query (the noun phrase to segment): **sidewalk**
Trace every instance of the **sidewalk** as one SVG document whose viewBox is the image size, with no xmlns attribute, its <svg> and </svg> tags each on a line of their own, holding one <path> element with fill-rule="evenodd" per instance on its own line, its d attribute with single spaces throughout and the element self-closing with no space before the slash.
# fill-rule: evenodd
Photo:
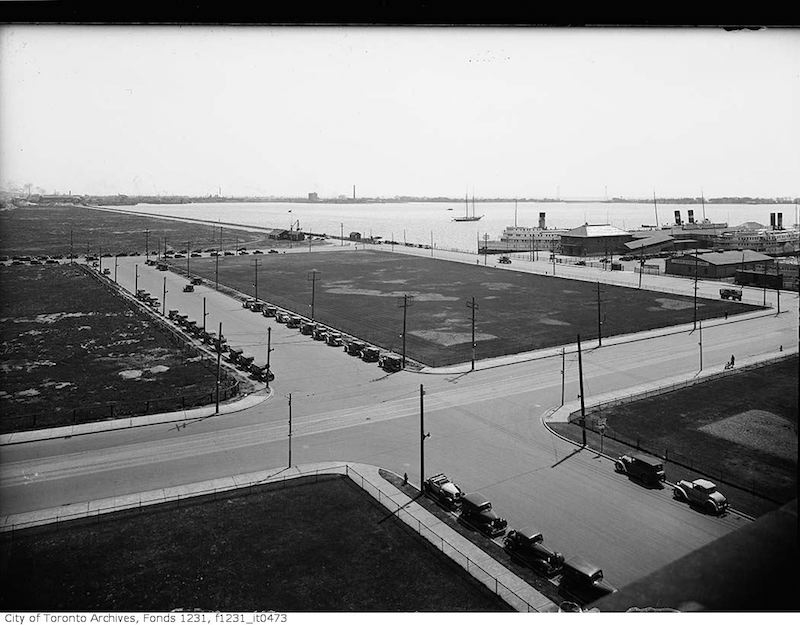
<svg viewBox="0 0 800 625">
<path fill-rule="evenodd" d="M 267 483 L 279 482 L 299 477 L 329 474 L 345 475 L 388 510 L 431 543 L 518 611 L 553 612 L 558 610 L 556 605 L 494 559 L 380 476 L 378 466 L 357 463 L 328 462 L 273 469 L 202 482 L 91 501 L 0 517 L 0 532 L 6 532 L 136 508 Z"/>
<path fill-rule="evenodd" d="M 18 432 L 0 435 L 0 446 L 63 438 L 101 432 L 105 432 L 164 423 L 195 421 L 225 414 L 230 414 L 244 410 L 260 404 L 272 396 L 272 389 L 265 389 L 244 396 L 239 399 L 220 404 L 219 414 L 215 412 L 215 404 L 180 411 L 117 419 L 44 429 Z"/>
</svg>

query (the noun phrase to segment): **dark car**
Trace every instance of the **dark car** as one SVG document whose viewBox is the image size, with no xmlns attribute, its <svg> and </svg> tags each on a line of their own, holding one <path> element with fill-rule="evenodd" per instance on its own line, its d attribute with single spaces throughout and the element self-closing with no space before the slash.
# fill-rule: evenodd
<svg viewBox="0 0 800 625">
<path fill-rule="evenodd" d="M 507 526 L 507 521 L 499 517 L 492 508 L 491 502 L 484 496 L 480 493 L 475 492 L 465 495 L 462 499 L 461 512 L 458 518 L 459 522 L 473 528 L 490 537 L 496 537 L 504 534 Z"/>
<path fill-rule="evenodd" d="M 259 255 L 264 253 L 260 250 L 254 250 L 252 253 L 255 255 Z"/>
<path fill-rule="evenodd" d="M 380 350 L 377 348 L 369 346 L 371 347 L 364 347 L 361 351 L 361 359 L 366 362 L 378 362 L 380 355 Z"/>
<path fill-rule="evenodd" d="M 388 372 L 398 372 L 402 370 L 402 358 L 393 354 L 382 354 L 379 358 L 378 365 Z"/>
<path fill-rule="evenodd" d="M 274 249 L 271 249 L 267 252 L 270 254 L 277 254 L 278 252 L 278 251 Z"/>
<path fill-rule="evenodd" d="M 604 580 L 602 570 L 581 557 L 570 557 L 564 562 L 559 589 L 560 594 L 581 604 L 590 603 L 616 591 L 617 589 Z"/>
<path fill-rule="evenodd" d="M 651 486 L 660 486 L 666 479 L 663 463 L 660 459 L 643 454 L 621 455 L 615 462 L 615 469 L 617 472 L 627 474 L 630 478 Z"/>
<path fill-rule="evenodd" d="M 504 549 L 511 555 L 512 559 L 516 560 L 545 575 L 550 576 L 560 571 L 564 563 L 564 557 L 561 553 L 550 550 L 543 543 L 543 535 L 538 531 L 527 528 L 518 530 L 510 530 L 504 540 Z"/>
<path fill-rule="evenodd" d="M 360 356 L 362 351 L 366 345 L 366 344 L 360 341 L 355 340 L 351 340 L 346 342 L 344 346 L 344 351 L 350 355 L 356 356 Z"/>
</svg>

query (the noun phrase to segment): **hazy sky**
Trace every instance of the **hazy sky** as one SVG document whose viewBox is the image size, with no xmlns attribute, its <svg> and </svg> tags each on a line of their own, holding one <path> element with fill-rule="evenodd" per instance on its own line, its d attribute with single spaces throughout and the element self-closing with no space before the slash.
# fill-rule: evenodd
<svg viewBox="0 0 800 625">
<path fill-rule="evenodd" d="M 255 195 L 351 195 L 354 183 L 359 196 L 432 195 L 491 197 L 597 197 L 622 195 L 627 197 L 707 195 L 800 196 L 800 32 L 789 30 L 727 32 L 714 29 L 353 28 L 57 26 L 0 27 L 0 185 L 33 183 L 49 192 L 200 194 Z"/>
</svg>

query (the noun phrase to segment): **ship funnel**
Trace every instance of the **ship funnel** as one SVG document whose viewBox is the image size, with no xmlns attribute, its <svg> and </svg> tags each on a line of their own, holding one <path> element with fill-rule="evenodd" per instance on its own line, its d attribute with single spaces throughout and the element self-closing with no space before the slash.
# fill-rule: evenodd
<svg viewBox="0 0 800 625">
<path fill-rule="evenodd" d="M 546 213 L 544 212 L 540 212 L 539 215 L 539 228 L 543 230 L 544 229 L 546 228 L 545 223 Z"/>
<path fill-rule="evenodd" d="M 777 223 L 776 225 L 778 230 L 782 230 L 783 229 L 782 220 L 782 211 L 781 213 L 777 213 Z"/>
<path fill-rule="evenodd" d="M 775 230 L 776 224 L 776 214 L 774 213 L 770 213 L 770 228 L 771 230 Z"/>
<path fill-rule="evenodd" d="M 694 211 L 691 209 L 689 209 L 688 212 L 688 223 L 693 224 L 695 223 L 694 215 Z"/>
<path fill-rule="evenodd" d="M 681 225 L 682 223 L 679 209 L 674 211 L 675 219 L 675 224 L 677 225 Z"/>
</svg>

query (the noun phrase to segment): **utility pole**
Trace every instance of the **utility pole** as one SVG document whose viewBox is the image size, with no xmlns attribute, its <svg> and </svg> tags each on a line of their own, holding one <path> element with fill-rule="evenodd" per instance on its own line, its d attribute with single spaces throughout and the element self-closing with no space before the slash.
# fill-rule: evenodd
<svg viewBox="0 0 800 625">
<path fill-rule="evenodd" d="M 136 264 L 135 267 L 135 283 L 134 294 L 138 294 L 138 264 Z"/>
<path fill-rule="evenodd" d="M 267 375 L 266 384 L 267 388 L 269 388 L 270 368 L 270 354 L 272 350 L 271 345 L 271 327 L 268 326 L 267 331 L 267 343 L 266 366 L 266 371 Z"/>
<path fill-rule="evenodd" d="M 434 255 L 434 246 L 433 231 L 431 231 L 431 256 L 433 259 Z"/>
<path fill-rule="evenodd" d="M 600 283 L 598 280 L 597 285 L 597 320 L 598 342 L 598 347 L 602 347 L 602 327 L 601 310 Z"/>
<path fill-rule="evenodd" d="M 476 349 L 475 332 L 475 311 L 480 307 L 476 303 L 474 297 L 472 297 L 471 302 L 467 302 L 466 306 L 472 310 L 471 318 L 472 346 L 471 371 L 475 370 Z"/>
<path fill-rule="evenodd" d="M 425 393 L 422 384 L 420 384 L 420 462 L 420 489 L 422 493 L 424 490 L 425 475 L 424 464 L 424 443 L 426 438 L 430 436 L 430 433 L 425 433 L 424 428 L 424 397 Z"/>
<path fill-rule="evenodd" d="M 314 321 L 315 319 L 315 285 L 318 278 L 319 270 L 313 269 L 308 272 L 307 277 L 307 281 L 311 281 L 312 285 L 311 302 L 310 306 L 311 310 L 311 320 Z"/>
<path fill-rule="evenodd" d="M 167 239 L 166 234 L 165 232 L 164 241 L 164 257 L 166 257 L 167 249 Z"/>
<path fill-rule="evenodd" d="M 219 396 L 220 390 L 221 361 L 221 357 L 222 349 L 221 351 L 222 331 L 222 321 L 219 324 L 219 334 L 216 342 L 217 350 L 217 359 L 216 382 L 216 407 L 215 414 L 219 414 L 219 408 L 220 400 Z"/>
<path fill-rule="evenodd" d="M 187 267 L 187 281 L 190 277 L 190 264 L 191 250 L 190 241 L 187 241 L 187 251 L 186 255 Z"/>
<path fill-rule="evenodd" d="M 641 260 L 640 258 L 639 277 L 639 281 L 638 288 L 641 289 L 642 282 L 642 278 L 644 263 L 644 258 L 642 258 Z"/>
<path fill-rule="evenodd" d="M 166 275 L 163 279 L 163 286 L 162 307 L 162 316 L 166 315 L 165 314 L 166 298 L 167 291 L 166 286 Z"/>
<path fill-rule="evenodd" d="M 697 250 L 695 250 L 695 265 L 694 288 L 694 301 L 693 324 L 693 332 L 697 327 L 697 301 L 698 279 L 698 257 Z"/>
<path fill-rule="evenodd" d="M 74 230 L 70 229 L 70 264 L 74 264 L 74 257 L 73 238 L 73 231 Z"/>
<path fill-rule="evenodd" d="M 343 223 L 340 223 L 340 234 L 341 246 L 344 246 L 343 227 Z"/>
<path fill-rule="evenodd" d="M 258 257 L 253 259 L 254 267 L 254 297 L 258 302 L 258 267 L 259 261 Z"/>
<path fill-rule="evenodd" d="M 99 259 L 99 271 L 102 275 L 102 269 L 103 269 L 102 265 L 103 261 L 102 248 L 102 244 L 100 244 L 99 247 L 98 257 Z"/>
<path fill-rule="evenodd" d="M 764 262 L 763 285 L 763 306 L 766 307 L 767 280 L 767 264 L 768 263 Z M 101 261 L 102 263 L 102 258 Z"/>
<path fill-rule="evenodd" d="M 702 335 L 702 321 L 700 321 L 699 326 L 699 354 L 700 372 L 703 368 L 703 358 Z"/>
<path fill-rule="evenodd" d="M 580 336 L 578 333 L 577 338 L 578 357 L 579 371 L 579 381 L 580 397 L 581 415 L 579 423 L 580 423 L 582 430 L 582 444 L 584 448 L 587 442 L 586 439 L 586 428 L 585 409 L 584 392 L 583 379 L 582 360 L 581 351 Z"/>
<path fill-rule="evenodd" d="M 215 290 L 219 291 L 219 257 L 223 254 L 222 249 L 222 230 L 220 226 L 220 249 L 217 250 L 217 254 L 215 257 Z"/>
<path fill-rule="evenodd" d="M 149 229 L 145 229 L 145 237 L 146 241 L 145 242 L 146 252 L 145 257 L 146 255 L 146 260 L 149 259 Z"/>
<path fill-rule="evenodd" d="M 488 260 L 488 233 L 484 233 L 484 264 L 486 267 Z"/>
<path fill-rule="evenodd" d="M 205 334 L 206 328 L 206 318 L 208 314 L 206 311 L 206 297 L 203 297 L 203 331 Z"/>
<path fill-rule="evenodd" d="M 553 265 L 553 275 L 555 276 L 556 263 L 555 248 L 555 240 L 553 240 L 551 247 L 551 253 Z"/>
<path fill-rule="evenodd" d="M 288 453 L 288 467 L 292 467 L 292 396 L 290 392 L 288 395 L 288 407 L 289 425 L 288 440 L 289 444 Z"/>
<path fill-rule="evenodd" d="M 562 347 L 562 359 L 561 374 L 562 378 L 561 399 L 561 406 L 565 405 L 564 404 L 565 398 L 565 348 Z"/>
<path fill-rule="evenodd" d="M 402 303 L 397 304 L 403 308 L 403 316 L 402 339 L 402 367 L 405 368 L 406 360 L 406 329 L 407 311 L 408 307 L 413 305 L 414 296 L 411 296 L 404 294 Z"/>
<path fill-rule="evenodd" d="M 116 285 L 117 281 L 118 259 L 118 258 L 119 257 L 115 256 L 114 269 L 114 282 Z"/>
</svg>

